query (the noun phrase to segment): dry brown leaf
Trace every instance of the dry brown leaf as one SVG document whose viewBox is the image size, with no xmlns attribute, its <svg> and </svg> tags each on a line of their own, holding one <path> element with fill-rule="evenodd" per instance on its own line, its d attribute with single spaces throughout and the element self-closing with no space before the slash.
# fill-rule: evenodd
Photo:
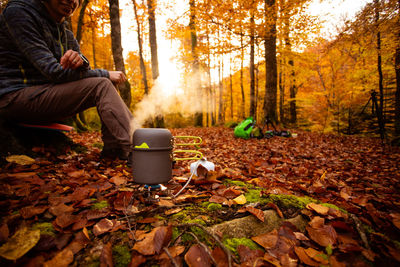
<svg viewBox="0 0 400 267">
<path fill-rule="evenodd" d="M 329 211 L 329 207 L 324 206 L 319 204 L 314 203 L 310 203 L 306 205 L 307 208 L 311 210 L 313 210 L 319 214 L 323 215 L 327 215 Z"/>
<path fill-rule="evenodd" d="M 118 175 L 114 176 L 109 180 L 109 181 L 113 183 L 117 186 L 119 186 L 123 185 L 127 183 L 127 179 L 125 177 Z"/>
<path fill-rule="evenodd" d="M 170 226 L 164 226 L 162 227 L 158 227 L 153 229 L 150 233 L 146 233 L 142 234 L 137 238 L 141 241 L 139 241 L 134 244 L 133 249 L 144 255 L 152 255 L 160 253 L 161 250 L 166 243 L 168 243 L 171 238 L 172 234 L 172 227 Z"/>
<path fill-rule="evenodd" d="M 55 255 L 51 260 L 44 263 L 44 267 L 55 267 L 53 266 L 62 267 L 67 267 L 72 263 L 74 259 L 74 255 L 72 251 L 68 249 L 65 249 Z"/>
<path fill-rule="evenodd" d="M 306 250 L 304 248 L 300 247 L 294 247 L 296 255 L 299 257 L 300 261 L 308 265 L 313 266 L 320 266 L 320 263 L 315 261 L 307 255 Z"/>
<path fill-rule="evenodd" d="M 113 267 L 113 261 L 112 250 L 112 246 L 111 242 L 110 242 L 103 246 L 103 247 L 100 258 L 100 267 Z"/>
<path fill-rule="evenodd" d="M 93 234 L 96 236 L 98 236 L 104 233 L 111 231 L 113 228 L 113 223 L 112 221 L 105 218 L 101 220 L 101 221 L 94 225 L 93 230 Z"/>
<path fill-rule="evenodd" d="M 278 239 L 278 233 L 276 229 L 274 229 L 274 230 L 268 233 L 253 237 L 251 239 L 260 245 L 265 249 L 268 250 L 268 249 L 272 249 L 276 246 Z"/>
<path fill-rule="evenodd" d="M 305 250 L 306 254 L 315 261 L 316 261 L 324 265 L 330 264 L 329 263 L 327 256 L 323 253 L 312 248 L 308 248 L 306 249 Z"/>
<path fill-rule="evenodd" d="M 252 214 L 258 219 L 263 222 L 264 222 L 265 218 L 263 211 L 259 209 L 255 208 L 251 206 L 246 206 L 246 211 L 250 212 Z"/>
<path fill-rule="evenodd" d="M 324 225 L 324 226 L 317 228 L 315 228 L 307 226 L 306 229 L 311 239 L 320 245 L 324 247 L 326 247 L 330 245 L 334 245 L 336 242 L 337 236 L 336 232 L 332 226 L 330 225 Z"/>
<path fill-rule="evenodd" d="M 191 246 L 187 253 L 186 253 L 184 257 L 185 261 L 189 267 L 210 267 L 212 266 L 211 262 L 212 262 L 210 257 L 203 247 L 198 244 Z"/>
</svg>

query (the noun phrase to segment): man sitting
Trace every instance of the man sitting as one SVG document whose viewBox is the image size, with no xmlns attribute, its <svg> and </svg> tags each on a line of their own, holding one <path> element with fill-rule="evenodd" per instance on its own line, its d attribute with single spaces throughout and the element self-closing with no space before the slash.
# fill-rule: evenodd
<svg viewBox="0 0 400 267">
<path fill-rule="evenodd" d="M 102 138 L 104 145 L 102 156 L 126 159 L 130 150 L 132 130 L 132 114 L 119 95 L 113 83 L 117 84 L 127 81 L 124 73 L 120 71 L 109 71 L 102 69 L 90 69 L 88 60 L 81 54 L 79 45 L 72 32 L 67 29 L 65 19 L 71 16 L 81 2 L 77 0 L 10 0 L 0 16 L 0 115 L 3 119 L 20 122 L 31 123 L 40 123 L 53 122 L 73 115 L 96 105 L 102 124 Z"/>
</svg>

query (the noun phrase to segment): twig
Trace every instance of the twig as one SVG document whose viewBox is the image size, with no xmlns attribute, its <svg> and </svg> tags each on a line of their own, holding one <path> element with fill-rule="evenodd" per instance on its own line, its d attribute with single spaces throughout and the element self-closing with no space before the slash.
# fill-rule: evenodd
<svg viewBox="0 0 400 267">
<path fill-rule="evenodd" d="M 356 215 L 352 214 L 350 214 L 351 219 L 353 220 L 356 226 L 358 232 L 360 236 L 360 237 L 364 244 L 367 249 L 371 249 L 370 248 L 367 237 L 365 233 L 361 228 L 362 223 L 361 222 Z"/>
<path fill-rule="evenodd" d="M 176 262 L 175 260 L 170 253 L 167 247 L 164 247 L 163 249 L 167 255 L 170 259 L 173 265 L 173 266 L 178 267 L 180 266 L 176 263 Z"/>
<path fill-rule="evenodd" d="M 203 226 L 199 224 L 195 223 L 188 223 L 186 224 L 182 224 L 175 226 L 178 227 L 186 227 L 184 228 L 191 227 L 197 227 L 201 229 L 206 233 L 212 237 L 224 251 L 226 254 L 228 258 L 228 266 L 231 267 L 232 265 L 232 260 L 233 258 L 235 262 L 239 263 L 239 261 L 237 260 L 220 240 L 219 237 L 210 232 Z"/>
</svg>

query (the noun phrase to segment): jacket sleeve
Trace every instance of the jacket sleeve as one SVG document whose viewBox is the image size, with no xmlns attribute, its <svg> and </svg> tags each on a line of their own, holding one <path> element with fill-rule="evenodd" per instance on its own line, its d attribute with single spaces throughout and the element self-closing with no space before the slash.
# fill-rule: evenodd
<svg viewBox="0 0 400 267">
<path fill-rule="evenodd" d="M 34 13 L 31 12 L 23 8 L 10 7 L 3 12 L 6 25 L 8 32 L 20 51 L 30 63 L 44 75 L 50 82 L 57 83 L 67 82 L 89 77 L 109 77 L 109 74 L 107 70 L 99 69 L 89 70 L 91 69 L 63 69 L 58 60 L 49 48 L 40 30 L 40 26 L 38 20 L 34 19 Z"/>
</svg>

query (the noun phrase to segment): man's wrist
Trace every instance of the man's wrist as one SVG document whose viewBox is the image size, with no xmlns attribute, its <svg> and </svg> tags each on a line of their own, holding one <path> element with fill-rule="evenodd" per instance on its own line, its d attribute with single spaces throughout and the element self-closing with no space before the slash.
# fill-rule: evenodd
<svg viewBox="0 0 400 267">
<path fill-rule="evenodd" d="M 87 68 L 89 67 L 89 62 L 87 58 L 82 54 L 79 54 L 80 58 L 82 59 L 83 63 L 82 67 Z"/>
</svg>

